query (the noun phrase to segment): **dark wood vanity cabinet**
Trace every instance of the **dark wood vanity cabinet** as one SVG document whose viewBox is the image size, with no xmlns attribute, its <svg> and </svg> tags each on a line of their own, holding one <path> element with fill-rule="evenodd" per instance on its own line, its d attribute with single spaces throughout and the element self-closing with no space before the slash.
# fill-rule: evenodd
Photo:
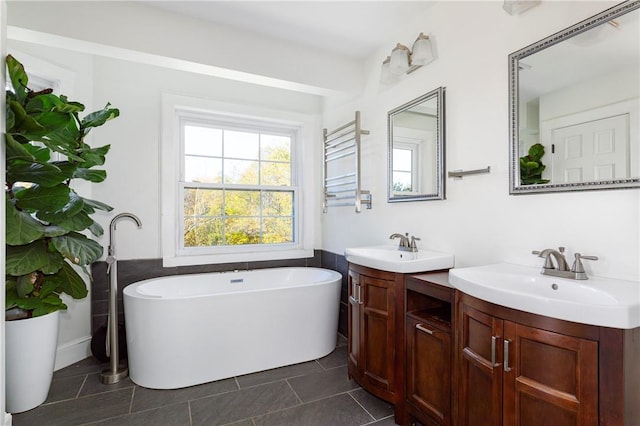
<svg viewBox="0 0 640 426">
<path fill-rule="evenodd" d="M 453 319 L 452 312 L 455 290 L 448 285 L 448 272 L 439 272 L 408 276 L 405 281 L 406 291 L 405 337 L 406 341 L 405 367 L 406 371 L 406 406 L 408 423 L 412 424 L 416 421 L 425 426 L 443 426 L 452 424 L 452 391 Z"/>
<path fill-rule="evenodd" d="M 455 357 L 457 385 L 454 390 L 456 424 L 473 426 L 492 425 L 543 425 L 547 426 L 640 425 L 640 370 L 637 357 L 640 349 L 640 329 L 623 330 L 579 324 L 545 317 L 514 310 L 476 299 L 461 292 L 456 292 L 457 331 Z"/>
<path fill-rule="evenodd" d="M 349 330 L 348 370 L 350 376 L 371 393 L 389 402 L 395 403 L 396 376 L 395 371 L 397 340 L 395 323 L 396 301 L 396 274 L 358 266 L 350 264 L 349 273 L 349 319 L 348 326 Z"/>
</svg>

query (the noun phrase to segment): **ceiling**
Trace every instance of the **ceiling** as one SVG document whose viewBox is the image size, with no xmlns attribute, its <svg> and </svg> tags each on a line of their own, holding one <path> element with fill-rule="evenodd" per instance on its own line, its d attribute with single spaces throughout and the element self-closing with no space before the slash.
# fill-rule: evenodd
<svg viewBox="0 0 640 426">
<path fill-rule="evenodd" d="M 365 58 L 387 43 L 390 36 L 414 17 L 431 7 L 435 2 L 426 0 L 414 1 L 264 1 L 225 1 L 203 0 L 201 1 L 144 1 L 146 5 L 232 27 L 259 35 L 290 42 L 295 41 L 299 44 L 358 59 Z"/>
</svg>

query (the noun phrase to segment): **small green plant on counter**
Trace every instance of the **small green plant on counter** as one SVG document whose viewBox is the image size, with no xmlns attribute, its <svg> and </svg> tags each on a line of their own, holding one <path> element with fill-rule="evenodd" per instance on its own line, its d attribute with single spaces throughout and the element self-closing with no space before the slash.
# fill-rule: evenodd
<svg viewBox="0 0 640 426">
<path fill-rule="evenodd" d="M 539 143 L 536 143 L 529 148 L 528 155 L 520 157 L 520 177 L 522 185 L 541 184 L 545 184 L 550 182 L 550 179 L 542 179 L 542 174 L 546 167 L 541 160 L 545 153 L 545 149 L 543 145 Z"/>
<path fill-rule="evenodd" d="M 79 266 L 89 275 L 85 267 L 100 258 L 103 252 L 102 245 L 80 233 L 87 230 L 97 238 L 103 234 L 103 228 L 90 217 L 96 210 L 111 211 L 111 206 L 79 196 L 70 185 L 76 178 L 95 183 L 103 182 L 106 177 L 106 171 L 93 168 L 104 164 L 109 145 L 93 148 L 83 141 L 91 130 L 118 116 L 120 111 L 107 105 L 102 109 L 80 118 L 84 105 L 69 100 L 63 95 L 55 95 L 50 88 L 36 92 L 28 88 L 28 77 L 22 64 L 9 54 L 6 59 L 6 67 L 12 88 L 6 91 L 6 133 L 5 137 L 6 159 L 5 194 L 6 206 L 6 310 L 19 311 L 17 318 L 39 316 L 67 308 L 59 296 L 64 293 L 78 300 L 87 296 L 86 284 L 71 265 Z"/>
</svg>

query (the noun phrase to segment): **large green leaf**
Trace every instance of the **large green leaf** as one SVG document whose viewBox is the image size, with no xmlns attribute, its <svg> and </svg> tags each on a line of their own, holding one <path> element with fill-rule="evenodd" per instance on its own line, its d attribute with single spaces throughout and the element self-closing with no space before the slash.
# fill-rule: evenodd
<svg viewBox="0 0 640 426">
<path fill-rule="evenodd" d="M 90 227 L 94 222 L 85 212 L 79 212 L 79 213 L 56 221 L 57 225 L 69 231 L 82 231 Z"/>
<path fill-rule="evenodd" d="M 45 226 L 44 229 L 44 236 L 47 237 L 54 237 L 66 234 L 70 231 L 62 227 L 55 225 L 51 225 L 49 226 Z"/>
<path fill-rule="evenodd" d="M 83 198 L 85 205 L 97 210 L 107 211 L 108 212 L 113 210 L 114 209 L 110 206 L 104 203 L 98 201 L 85 198 Z"/>
<path fill-rule="evenodd" d="M 60 95 L 59 97 L 63 104 L 61 107 L 58 107 L 59 110 L 65 112 L 75 113 L 84 111 L 85 107 L 84 105 L 78 102 L 73 101 L 69 101 L 67 97 L 64 95 Z"/>
<path fill-rule="evenodd" d="M 38 163 L 40 162 L 25 163 L 9 162 L 7 165 L 7 179 L 12 182 L 31 182 L 36 183 L 43 187 L 52 187 L 61 183 L 67 179 L 67 176 L 57 167 L 49 163 Z"/>
<path fill-rule="evenodd" d="M 51 163 L 55 165 L 56 165 L 68 179 L 72 179 L 73 176 L 75 172 L 78 167 L 78 163 L 73 163 L 69 161 L 55 161 Z"/>
<path fill-rule="evenodd" d="M 47 256 L 48 262 L 42 265 L 40 269 L 41 272 L 49 275 L 57 273 L 62 267 L 64 262 L 64 258 L 60 253 L 48 251 Z"/>
<path fill-rule="evenodd" d="M 83 168 L 77 168 L 72 178 L 78 178 L 86 180 L 91 182 L 98 183 L 103 182 L 106 178 L 106 171 L 102 170 L 94 170 Z"/>
<path fill-rule="evenodd" d="M 37 240 L 29 244 L 18 246 L 6 246 L 6 255 L 5 259 L 6 265 L 6 274 L 13 276 L 21 276 L 39 270 L 44 266 L 50 263 L 46 245 L 43 240 Z"/>
<path fill-rule="evenodd" d="M 16 99 L 11 98 L 9 92 L 7 92 L 7 96 L 6 100 L 5 111 L 6 116 L 5 119 L 5 123 L 6 129 L 13 129 L 15 125 L 15 115 L 11 108 L 9 104 L 10 101 Z"/>
<path fill-rule="evenodd" d="M 67 235 L 52 238 L 53 246 L 66 258 L 72 262 L 79 265 L 87 265 L 92 263 L 100 258 L 103 252 L 103 246 L 79 233 L 73 232 Z"/>
<path fill-rule="evenodd" d="M 10 81 L 11 81 L 16 98 L 21 102 L 26 98 L 27 93 L 28 77 L 24 69 L 23 65 L 19 62 L 11 55 L 7 55 L 5 61 Z"/>
<path fill-rule="evenodd" d="M 67 221 L 76 215 L 82 212 L 84 207 L 84 200 L 72 190 L 68 193 L 68 203 L 58 210 L 53 211 L 43 210 L 37 212 L 36 216 L 41 220 L 52 224 L 56 224 L 68 230 L 78 230 L 63 224 L 63 222 Z M 79 230 L 85 229 L 91 224 L 86 222 L 85 227 Z"/>
<path fill-rule="evenodd" d="M 34 281 L 37 274 L 28 274 L 17 277 L 16 284 L 16 291 L 19 298 L 24 298 L 28 296 L 32 292 L 34 288 Z"/>
<path fill-rule="evenodd" d="M 81 299 L 87 296 L 88 292 L 86 284 L 68 262 L 64 262 L 62 269 L 57 274 L 61 279 L 62 291 L 75 299 Z"/>
<path fill-rule="evenodd" d="M 46 111 L 50 111 L 57 107 L 62 105 L 63 103 L 56 94 L 49 93 L 47 94 L 41 94 L 33 97 L 28 100 L 26 104 L 25 109 L 28 113 L 37 113 Z"/>
<path fill-rule="evenodd" d="M 11 280 L 7 279 L 5 283 L 5 310 L 11 309 L 17 306 L 18 297 L 16 289 L 16 284 L 15 280 Z"/>
<path fill-rule="evenodd" d="M 87 115 L 81 121 L 81 127 L 86 133 L 89 129 L 94 127 L 98 127 L 102 125 L 107 121 L 115 118 L 119 116 L 119 110 L 115 108 L 109 108 L 111 104 L 107 103 L 107 104 L 102 110 L 96 111 Z"/>
<path fill-rule="evenodd" d="M 7 197 L 6 202 L 6 244 L 11 245 L 21 245 L 30 243 L 44 236 L 44 226 L 30 215 L 25 212 L 17 210 L 11 201 Z"/>
<path fill-rule="evenodd" d="M 60 184 L 53 187 L 47 188 L 36 185 L 29 187 L 24 187 L 14 193 L 17 200 L 17 207 L 24 210 L 35 211 L 46 210 L 44 211 L 58 210 L 64 207 L 70 200 L 70 190 L 65 184 Z"/>
<path fill-rule="evenodd" d="M 71 114 L 61 112 L 57 111 L 46 111 L 39 114 L 35 117 L 38 122 L 39 123 L 46 128 L 48 133 L 71 126 L 75 126 L 75 120 Z"/>
<path fill-rule="evenodd" d="M 22 144 L 16 141 L 14 137 L 10 134 L 6 134 L 6 157 L 7 163 L 17 160 L 32 161 L 36 159 L 26 148 L 29 144 Z"/>
<path fill-rule="evenodd" d="M 63 284 L 62 279 L 57 275 L 45 275 L 42 279 L 41 288 L 39 294 L 40 297 L 43 298 L 53 293 L 58 293 L 62 292 Z"/>
<path fill-rule="evenodd" d="M 51 151 L 47 148 L 45 146 L 28 143 L 23 145 L 26 150 L 34 157 L 36 161 L 41 162 L 49 162 L 51 157 Z"/>
<path fill-rule="evenodd" d="M 104 231 L 102 227 L 99 223 L 94 221 L 92 225 L 88 228 L 89 230 L 94 236 L 99 237 L 103 235 L 104 233 Z"/>
<path fill-rule="evenodd" d="M 99 165 L 103 165 L 105 162 L 105 157 L 110 149 L 110 145 L 106 145 L 101 147 L 95 148 L 81 148 L 78 152 L 83 159 L 82 167 L 87 168 Z"/>
<path fill-rule="evenodd" d="M 46 133 L 46 128 L 42 125 L 33 117 L 27 114 L 23 107 L 16 101 L 9 101 L 9 104 L 14 115 L 14 125 L 13 129 L 7 129 L 7 133 L 20 133 L 31 138 L 38 138 Z"/>
</svg>

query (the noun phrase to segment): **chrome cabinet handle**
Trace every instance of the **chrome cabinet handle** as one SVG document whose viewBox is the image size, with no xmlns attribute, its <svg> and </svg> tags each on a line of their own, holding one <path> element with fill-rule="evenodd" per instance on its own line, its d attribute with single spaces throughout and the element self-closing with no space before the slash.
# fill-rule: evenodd
<svg viewBox="0 0 640 426">
<path fill-rule="evenodd" d="M 491 339 L 491 363 L 492 367 L 495 367 L 496 365 L 496 346 L 497 338 L 496 336 L 492 336 Z"/>
<path fill-rule="evenodd" d="M 509 346 L 511 341 L 505 338 L 504 343 L 504 359 L 503 368 L 505 372 L 509 372 L 512 370 L 509 366 Z"/>
<path fill-rule="evenodd" d="M 361 286 L 359 285 L 357 285 L 357 295 L 358 293 L 357 301 L 359 304 L 363 304 L 362 298 L 361 295 Z"/>
<path fill-rule="evenodd" d="M 351 294 L 348 299 L 354 303 L 359 303 L 358 297 L 357 290 L 358 285 L 354 282 L 356 281 L 352 281 L 351 284 Z"/>
<path fill-rule="evenodd" d="M 427 328 L 423 326 L 425 325 L 420 324 L 416 324 L 415 327 L 417 329 L 428 334 L 433 335 L 434 331 Z"/>
</svg>

